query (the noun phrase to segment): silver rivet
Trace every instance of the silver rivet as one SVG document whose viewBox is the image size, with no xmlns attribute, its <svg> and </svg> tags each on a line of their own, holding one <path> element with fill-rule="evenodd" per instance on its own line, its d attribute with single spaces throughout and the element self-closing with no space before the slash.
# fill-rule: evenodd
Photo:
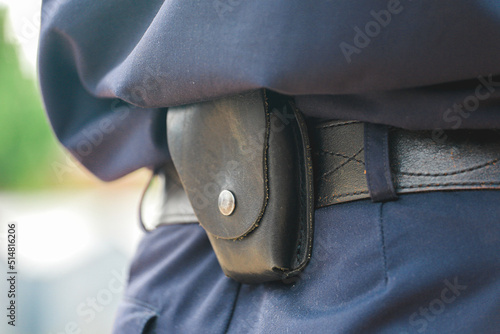
<svg viewBox="0 0 500 334">
<path fill-rule="evenodd" d="M 235 198 L 232 192 L 228 190 L 223 190 L 220 194 L 218 200 L 218 206 L 220 211 L 223 215 L 227 216 L 231 215 L 235 208 Z"/>
</svg>

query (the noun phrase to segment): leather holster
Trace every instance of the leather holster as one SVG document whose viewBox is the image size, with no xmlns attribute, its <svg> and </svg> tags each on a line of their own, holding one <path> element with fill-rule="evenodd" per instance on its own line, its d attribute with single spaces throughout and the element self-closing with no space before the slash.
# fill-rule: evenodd
<svg viewBox="0 0 500 334">
<path fill-rule="evenodd" d="M 313 232 L 314 200 L 311 154 L 306 127 L 301 115 L 288 98 L 265 90 L 259 90 L 227 98 L 169 109 L 167 116 L 167 132 L 170 154 L 195 213 L 201 225 L 206 231 L 221 266 L 226 275 L 240 282 L 251 283 L 286 279 L 299 273 L 307 264 L 311 256 Z M 218 203 L 219 195 L 225 189 L 233 194 L 235 201 L 234 211 L 229 215 L 221 214 Z"/>
</svg>

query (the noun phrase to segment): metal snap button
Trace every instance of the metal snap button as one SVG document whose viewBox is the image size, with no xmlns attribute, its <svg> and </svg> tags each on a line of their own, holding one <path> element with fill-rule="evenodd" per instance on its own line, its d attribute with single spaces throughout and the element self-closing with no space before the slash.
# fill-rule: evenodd
<svg viewBox="0 0 500 334">
<path fill-rule="evenodd" d="M 231 215 L 235 208 L 235 198 L 232 192 L 228 190 L 222 190 L 220 194 L 218 200 L 218 206 L 220 211 L 223 215 L 227 216 Z"/>
</svg>

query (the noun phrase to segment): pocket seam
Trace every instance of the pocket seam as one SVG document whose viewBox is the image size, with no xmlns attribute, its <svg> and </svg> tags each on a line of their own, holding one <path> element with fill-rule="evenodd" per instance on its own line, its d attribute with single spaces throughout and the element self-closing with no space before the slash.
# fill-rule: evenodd
<svg viewBox="0 0 500 334">
<path fill-rule="evenodd" d="M 121 299 L 126 302 L 129 302 L 136 305 L 147 309 L 153 312 L 155 316 L 159 316 L 158 309 L 155 307 L 145 302 L 140 300 L 133 297 L 127 296 L 125 296 Z"/>
</svg>

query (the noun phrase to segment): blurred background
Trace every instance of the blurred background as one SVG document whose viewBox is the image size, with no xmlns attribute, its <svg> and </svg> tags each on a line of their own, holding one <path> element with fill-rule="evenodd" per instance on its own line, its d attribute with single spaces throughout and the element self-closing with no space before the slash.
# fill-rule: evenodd
<svg viewBox="0 0 500 334">
<path fill-rule="evenodd" d="M 129 263 L 141 235 L 137 219 L 137 210 L 140 197 L 150 172 L 142 170 L 113 183 L 102 183 L 89 174 L 56 142 L 44 113 L 36 76 L 36 58 L 40 19 L 41 0 L 0 0 L 0 273 L 0 310 L 0 333 L 93 333 L 110 333 L 114 315 L 124 287 Z M 8 223 L 17 223 L 17 312 L 16 327 L 8 326 L 6 318 L 7 296 L 7 228 Z"/>
</svg>

